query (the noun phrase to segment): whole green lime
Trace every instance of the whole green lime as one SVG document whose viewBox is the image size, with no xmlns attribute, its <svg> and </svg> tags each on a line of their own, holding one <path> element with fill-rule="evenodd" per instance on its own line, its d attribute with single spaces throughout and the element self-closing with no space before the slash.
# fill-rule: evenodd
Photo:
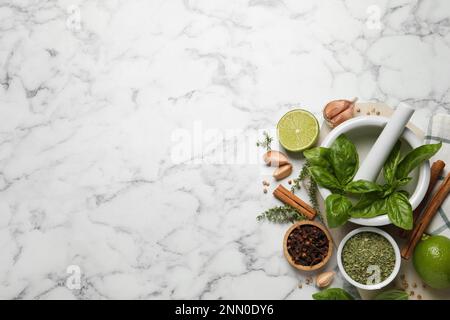
<svg viewBox="0 0 450 320">
<path fill-rule="evenodd" d="M 444 236 L 437 235 L 426 238 L 418 243 L 415 249 L 413 257 L 413 262 L 415 269 L 424 282 L 433 288 L 439 289 L 450 288 L 450 239 Z"/>
</svg>

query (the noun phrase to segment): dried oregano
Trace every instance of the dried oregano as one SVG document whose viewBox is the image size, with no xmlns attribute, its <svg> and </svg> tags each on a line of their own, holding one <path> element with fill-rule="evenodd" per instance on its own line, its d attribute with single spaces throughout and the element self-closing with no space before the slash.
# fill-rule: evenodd
<svg viewBox="0 0 450 320">
<path fill-rule="evenodd" d="M 348 240 L 344 246 L 342 252 L 342 260 L 343 266 L 348 275 L 354 280 L 363 284 L 373 284 L 384 281 L 393 271 L 396 259 L 394 250 L 390 242 L 383 236 L 373 232 L 362 232 L 355 235 Z"/>
</svg>

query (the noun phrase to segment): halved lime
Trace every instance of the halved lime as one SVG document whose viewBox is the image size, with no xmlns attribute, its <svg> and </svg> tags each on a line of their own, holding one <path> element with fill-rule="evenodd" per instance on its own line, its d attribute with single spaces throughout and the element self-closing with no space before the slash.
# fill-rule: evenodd
<svg viewBox="0 0 450 320">
<path fill-rule="evenodd" d="M 303 109 L 295 109 L 286 113 L 279 121 L 277 125 L 277 135 L 282 146 L 289 151 L 296 152 L 302 151 L 312 146 L 316 141 L 319 135 L 319 125 L 317 120 L 313 114 Z"/>
</svg>

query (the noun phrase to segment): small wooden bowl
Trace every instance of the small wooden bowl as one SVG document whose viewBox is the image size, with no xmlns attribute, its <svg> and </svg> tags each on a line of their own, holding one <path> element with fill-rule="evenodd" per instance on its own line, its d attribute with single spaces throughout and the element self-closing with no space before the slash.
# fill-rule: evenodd
<svg viewBox="0 0 450 320">
<path fill-rule="evenodd" d="M 319 269 L 325 265 L 329 260 L 332 254 L 333 250 L 333 244 L 332 239 L 327 229 L 321 224 L 314 221 L 301 221 L 292 225 L 287 231 L 284 237 L 283 244 L 284 254 L 290 265 L 299 270 L 306 271 L 311 271 Z M 319 263 L 315 265 L 311 266 L 305 266 L 295 263 L 288 251 L 287 246 L 287 242 L 288 238 L 292 231 L 302 225 L 311 225 L 316 227 L 322 230 L 325 234 L 327 238 L 329 243 L 329 247 L 328 252 L 324 259 Z"/>
</svg>

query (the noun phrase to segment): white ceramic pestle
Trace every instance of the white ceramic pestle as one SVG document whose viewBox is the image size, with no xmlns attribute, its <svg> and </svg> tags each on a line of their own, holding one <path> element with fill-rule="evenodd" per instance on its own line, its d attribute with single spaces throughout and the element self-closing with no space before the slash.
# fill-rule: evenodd
<svg viewBox="0 0 450 320">
<path fill-rule="evenodd" d="M 377 178 L 384 164 L 396 142 L 402 134 L 406 126 L 414 111 L 415 110 L 405 104 L 400 104 L 396 109 L 390 119 L 360 166 L 354 178 L 354 181 L 361 179 L 371 181 L 375 181 Z"/>
</svg>

